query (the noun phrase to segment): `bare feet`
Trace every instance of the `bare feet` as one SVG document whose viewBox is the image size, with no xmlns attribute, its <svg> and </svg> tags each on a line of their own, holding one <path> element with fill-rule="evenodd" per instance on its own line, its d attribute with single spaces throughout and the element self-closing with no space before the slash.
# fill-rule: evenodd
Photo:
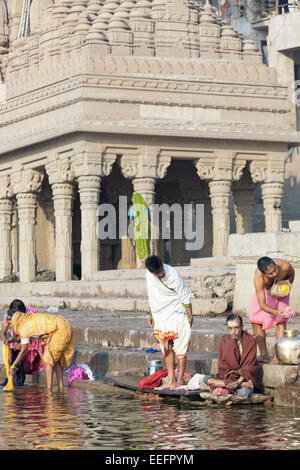
<svg viewBox="0 0 300 470">
<path fill-rule="evenodd" d="M 158 390 L 164 390 L 168 389 L 171 390 L 175 390 L 183 384 L 182 382 L 170 382 L 172 383 L 167 383 L 153 389 Z"/>
<path fill-rule="evenodd" d="M 164 390 L 168 389 L 172 390 L 172 388 L 170 388 L 174 385 L 173 383 L 169 384 L 170 383 L 166 383 L 158 387 L 153 388 L 156 390 Z"/>
<path fill-rule="evenodd" d="M 280 362 L 277 357 L 276 355 L 275 355 L 272 360 L 271 363 L 271 364 L 275 365 L 278 365 Z"/>
</svg>

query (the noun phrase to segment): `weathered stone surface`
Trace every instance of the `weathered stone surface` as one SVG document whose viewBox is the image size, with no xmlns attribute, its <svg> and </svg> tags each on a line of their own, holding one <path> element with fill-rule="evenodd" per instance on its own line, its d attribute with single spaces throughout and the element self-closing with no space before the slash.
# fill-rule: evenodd
<svg viewBox="0 0 300 470">
<path fill-rule="evenodd" d="M 263 382 L 266 387 L 273 387 L 275 388 L 286 385 L 296 385 L 296 384 L 300 386 L 300 366 L 278 365 L 266 364 L 261 365 L 262 377 Z"/>
<path fill-rule="evenodd" d="M 274 391 L 274 398 L 276 405 L 300 408 L 300 386 L 279 386 L 281 387 L 276 387 Z"/>
</svg>

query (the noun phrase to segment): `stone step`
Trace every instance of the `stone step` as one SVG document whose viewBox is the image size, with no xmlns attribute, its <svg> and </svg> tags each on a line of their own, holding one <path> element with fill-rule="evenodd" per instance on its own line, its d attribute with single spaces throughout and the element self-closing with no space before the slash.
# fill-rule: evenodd
<svg viewBox="0 0 300 470">
<path fill-rule="evenodd" d="M 9 295 L 0 294 L 0 308 L 5 310 L 16 295 L 22 299 L 25 304 L 37 309 L 47 309 L 52 306 L 58 306 L 63 299 L 67 308 L 72 309 L 92 309 L 116 311 L 141 312 L 149 312 L 150 309 L 148 299 L 141 297 L 111 297 L 102 297 L 98 295 L 94 297 L 76 296 L 63 295 L 59 296 L 51 295 L 47 296 L 43 295 L 30 295 L 23 293 L 21 289 L 16 290 Z M 228 309 L 228 304 L 226 300 L 222 298 L 205 298 L 201 299 L 191 299 L 194 316 L 200 315 L 203 316 L 211 314 L 223 314 Z"/>
<path fill-rule="evenodd" d="M 14 283 L 0 283 L 0 296 L 14 296 L 17 290 L 19 297 L 23 296 L 42 297 L 50 296 L 55 297 L 96 298 L 104 298 L 113 297 L 120 298 L 124 297 L 129 298 L 147 298 L 147 294 L 145 278 L 145 270 L 115 270 L 99 272 L 101 279 L 90 281 L 76 281 L 60 282 L 50 281 L 46 282 Z M 187 285 L 190 285 L 193 279 L 204 278 L 210 276 L 220 276 L 232 271 L 221 267 L 195 268 L 188 266 L 178 267 L 178 270 L 182 275 Z"/>
</svg>

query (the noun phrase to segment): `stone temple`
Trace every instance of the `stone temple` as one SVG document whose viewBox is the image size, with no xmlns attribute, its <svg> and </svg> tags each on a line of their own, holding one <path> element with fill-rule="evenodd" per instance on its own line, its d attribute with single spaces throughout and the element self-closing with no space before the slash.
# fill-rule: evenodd
<svg viewBox="0 0 300 470">
<path fill-rule="evenodd" d="M 191 257 L 224 256 L 227 252 L 232 207 L 237 233 L 253 232 L 254 191 L 260 187 L 264 211 L 264 231 L 269 232 L 280 231 L 282 224 L 281 204 L 283 195 L 285 161 L 290 147 L 299 145 L 300 139 L 295 126 L 295 108 L 288 85 L 281 83 L 275 69 L 264 64 L 253 42 L 235 31 L 208 2 L 203 4 L 197 0 L 0 0 L 0 65 L 1 69 L 0 140 L 0 279 L 18 271 L 22 282 L 33 281 L 37 271 L 46 268 L 55 270 L 57 281 L 70 281 L 75 274 L 85 280 L 93 280 L 98 270 L 136 267 L 135 252 L 128 237 L 101 240 L 97 238 L 98 204 L 112 203 L 118 215 L 119 196 L 127 196 L 128 207 L 134 192 L 140 192 L 149 204 L 204 204 L 205 242 L 202 249 L 192 253 L 185 250 L 185 240 L 159 240 L 159 254 L 174 265 L 188 264 Z"/>
</svg>

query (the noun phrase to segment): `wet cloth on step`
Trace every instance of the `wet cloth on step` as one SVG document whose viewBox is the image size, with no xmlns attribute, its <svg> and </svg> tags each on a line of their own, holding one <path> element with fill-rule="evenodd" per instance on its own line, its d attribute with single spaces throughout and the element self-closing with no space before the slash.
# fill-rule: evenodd
<svg viewBox="0 0 300 470">
<path fill-rule="evenodd" d="M 153 389 L 156 387 L 160 386 L 163 378 L 168 376 L 168 372 L 166 368 L 156 372 L 145 378 L 140 381 L 139 382 L 139 386 L 141 390 L 146 389 Z"/>
<path fill-rule="evenodd" d="M 287 320 L 266 312 L 262 310 L 259 304 L 256 293 L 254 293 L 251 304 L 250 308 L 250 312 L 249 321 L 255 324 L 261 324 L 263 329 L 266 330 L 274 327 L 278 324 L 287 322 Z M 290 295 L 282 298 L 277 298 L 269 295 L 267 290 L 265 288 L 265 294 L 266 304 L 270 307 L 277 310 L 285 310 L 289 305 Z"/>
</svg>

